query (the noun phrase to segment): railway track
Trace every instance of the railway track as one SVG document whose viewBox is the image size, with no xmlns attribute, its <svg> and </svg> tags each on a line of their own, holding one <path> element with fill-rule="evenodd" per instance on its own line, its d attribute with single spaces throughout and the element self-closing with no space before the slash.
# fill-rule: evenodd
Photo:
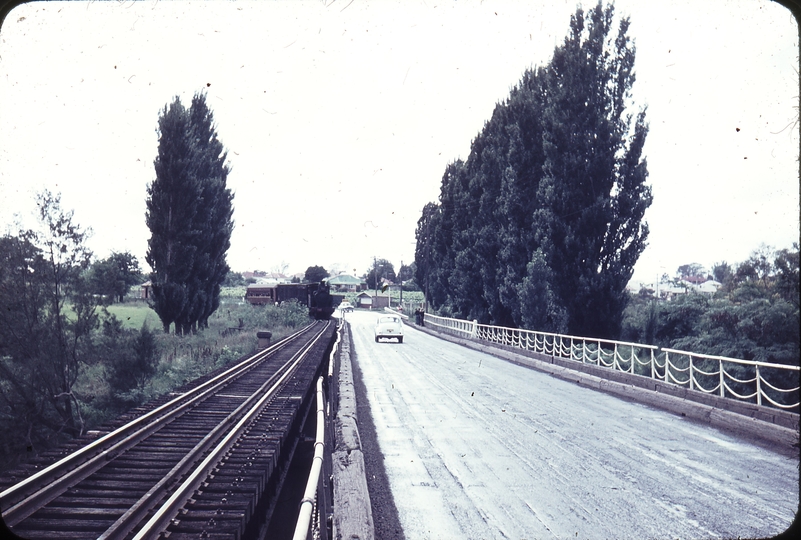
<svg viewBox="0 0 801 540">
<path fill-rule="evenodd" d="M 22 538 L 256 538 L 266 530 L 298 438 L 315 378 L 336 329 L 332 322 L 318 322 L 218 374 L 199 380 L 195 386 L 160 400 L 118 428 L 108 432 L 24 480 L 0 492 L 0 507 L 6 525 Z"/>
</svg>

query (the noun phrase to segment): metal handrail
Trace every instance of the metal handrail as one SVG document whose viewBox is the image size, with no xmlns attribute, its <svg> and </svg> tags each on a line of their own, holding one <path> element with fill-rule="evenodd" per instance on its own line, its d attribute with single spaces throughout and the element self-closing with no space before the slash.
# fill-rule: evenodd
<svg viewBox="0 0 801 540">
<path fill-rule="evenodd" d="M 325 425 L 326 419 L 330 414 L 331 400 L 326 404 L 323 388 L 323 376 L 317 380 L 316 394 L 316 417 L 317 423 L 316 428 L 315 449 L 312 464 L 303 498 L 301 501 L 298 518 L 292 540 L 306 540 L 312 531 L 312 519 L 316 510 L 320 532 L 319 539 L 327 540 L 327 516 L 320 520 L 320 498 L 325 502 L 325 488 L 321 472 L 325 464 Z M 334 364 L 340 345 L 344 320 L 339 321 L 336 339 L 329 357 L 328 369 L 329 391 L 333 385 Z M 328 508 L 328 504 L 323 504 L 324 510 Z"/>
<path fill-rule="evenodd" d="M 425 324 L 468 339 L 474 339 L 609 368 L 615 370 L 646 376 L 707 394 L 716 393 L 727 399 L 750 400 L 755 397 L 757 405 L 763 405 L 763 400 L 780 409 L 798 409 L 801 403 L 780 404 L 765 393 L 765 388 L 784 394 L 798 392 L 801 386 L 782 390 L 770 384 L 760 373 L 760 368 L 799 372 L 801 368 L 795 365 L 787 365 L 710 355 L 629 342 L 585 337 L 481 324 L 477 322 L 438 316 L 425 313 Z M 755 377 L 744 381 L 735 378 L 726 371 L 724 364 L 735 364 L 755 367 Z M 755 392 L 747 395 L 739 395 L 725 381 L 726 377 L 741 384 L 755 383 Z M 714 371 L 705 371 L 694 365 L 694 359 L 718 361 L 718 368 Z M 700 383 L 696 375 L 717 376 L 718 382 L 713 388 L 707 388 Z M 670 354 L 689 359 L 685 368 L 670 359 Z M 636 364 L 644 368 L 635 371 Z M 663 352 L 664 356 L 661 364 L 659 358 Z M 640 358 L 645 352 L 645 359 Z"/>
<path fill-rule="evenodd" d="M 319 377 L 317 384 L 316 435 L 313 460 L 306 487 L 300 506 L 298 518 L 292 540 L 306 540 L 310 534 L 312 515 L 317 504 L 318 493 L 321 488 L 321 471 L 323 466 L 325 441 L 325 431 L 324 426 L 326 417 L 323 390 L 323 377 Z M 320 528 L 324 529 L 322 523 Z"/>
</svg>

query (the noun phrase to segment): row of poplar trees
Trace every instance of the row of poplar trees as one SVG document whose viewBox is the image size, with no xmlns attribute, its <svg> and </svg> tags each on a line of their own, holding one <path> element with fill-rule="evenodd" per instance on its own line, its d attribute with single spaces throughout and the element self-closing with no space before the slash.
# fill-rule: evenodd
<svg viewBox="0 0 801 540">
<path fill-rule="evenodd" d="M 208 318 L 219 306 L 220 287 L 229 271 L 226 256 L 233 227 L 233 193 L 225 186 L 230 169 L 226 161 L 227 153 L 218 138 L 212 112 L 207 106 L 205 94 L 196 92 L 189 108 L 185 108 L 178 97 L 161 111 L 158 122 L 159 144 L 155 166 L 156 178 L 148 188 L 146 222 L 151 232 L 146 259 L 151 268 L 152 306 L 160 318 L 165 332 L 174 324 L 176 333 L 187 334 L 208 325 Z"/>
<path fill-rule="evenodd" d="M 569 33 L 546 66 L 528 69 L 505 101 L 497 104 L 491 118 L 472 142 L 470 156 L 447 165 L 442 181 L 439 202 L 426 204 L 416 230 L 416 278 L 426 294 L 430 307 L 443 313 L 486 323 L 585 336 L 613 338 L 620 334 L 622 314 L 628 299 L 625 288 L 638 258 L 645 247 L 649 228 L 642 218 L 652 200 L 642 148 L 648 131 L 644 108 L 632 114 L 635 48 L 628 35 L 628 17 L 615 24 L 614 7 L 600 4 L 585 13 L 580 7 L 571 18 Z"/>
</svg>

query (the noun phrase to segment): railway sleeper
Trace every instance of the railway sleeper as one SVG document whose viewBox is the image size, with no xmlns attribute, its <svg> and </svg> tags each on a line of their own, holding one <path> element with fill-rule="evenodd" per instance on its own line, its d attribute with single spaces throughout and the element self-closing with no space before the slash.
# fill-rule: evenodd
<svg viewBox="0 0 801 540">
<path fill-rule="evenodd" d="M 88 519 L 84 520 L 74 519 L 70 520 L 60 519 L 46 519 L 30 518 L 15 528 L 15 533 L 24 537 L 33 539 L 40 538 L 46 539 L 53 538 L 56 533 L 73 533 L 70 537 L 85 538 L 93 536 L 98 536 L 110 526 L 115 520 L 110 520 Z M 31 532 L 30 536 L 25 532 Z"/>
</svg>

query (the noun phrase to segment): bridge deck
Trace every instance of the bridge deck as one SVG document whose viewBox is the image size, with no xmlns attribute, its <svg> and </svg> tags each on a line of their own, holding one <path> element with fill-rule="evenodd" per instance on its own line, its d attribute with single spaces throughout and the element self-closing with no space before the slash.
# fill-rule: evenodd
<svg viewBox="0 0 801 540">
<path fill-rule="evenodd" d="M 355 361 L 362 377 L 380 451 L 401 526 L 407 538 L 577 538 L 760 537 L 777 535 L 790 525 L 799 505 L 797 456 L 758 446 L 711 427 L 641 404 L 628 401 L 452 344 L 407 327 L 404 343 L 374 343 L 372 330 L 375 314 L 358 312 L 346 316 L 352 327 Z M 374 481 L 368 466 L 368 485 Z"/>
</svg>

